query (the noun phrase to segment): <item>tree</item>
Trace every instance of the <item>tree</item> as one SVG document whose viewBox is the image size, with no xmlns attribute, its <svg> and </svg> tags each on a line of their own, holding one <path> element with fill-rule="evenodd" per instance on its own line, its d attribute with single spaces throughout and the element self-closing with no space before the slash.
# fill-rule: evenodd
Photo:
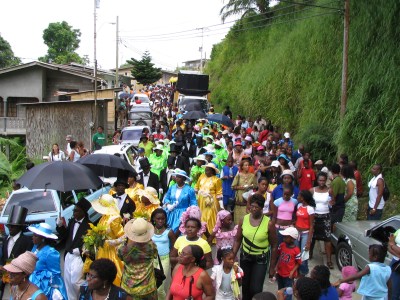
<svg viewBox="0 0 400 300">
<path fill-rule="evenodd" d="M 10 45 L 5 39 L 0 36 L 0 69 L 9 67 L 20 64 L 21 60 L 17 57 L 15 57 Z"/>
<path fill-rule="evenodd" d="M 228 0 L 228 3 L 223 6 L 220 12 L 221 18 L 223 22 L 229 17 L 234 15 L 241 14 L 242 18 L 246 16 L 251 13 L 260 14 L 268 18 L 267 12 L 269 11 L 269 0 Z"/>
<path fill-rule="evenodd" d="M 84 64 L 85 60 L 78 55 L 75 50 L 79 48 L 80 39 L 81 33 L 79 29 L 73 29 L 67 22 L 63 21 L 63 22 L 50 23 L 47 29 L 45 29 L 43 33 L 43 38 L 44 42 L 48 47 L 48 51 L 46 56 L 38 58 L 39 60 L 47 63 L 66 64 L 73 62 Z"/>
<path fill-rule="evenodd" d="M 133 58 L 127 61 L 127 63 L 133 66 L 132 70 L 132 74 L 138 83 L 146 85 L 147 84 L 151 84 L 159 80 L 162 76 L 161 68 L 155 68 L 153 63 L 151 61 L 151 57 L 149 52 L 145 51 L 140 61 Z"/>
</svg>

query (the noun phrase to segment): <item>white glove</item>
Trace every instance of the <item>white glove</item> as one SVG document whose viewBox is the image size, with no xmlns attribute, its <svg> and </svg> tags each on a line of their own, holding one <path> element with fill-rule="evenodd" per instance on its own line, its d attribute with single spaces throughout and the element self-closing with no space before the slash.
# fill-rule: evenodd
<svg viewBox="0 0 400 300">
<path fill-rule="evenodd" d="M 219 205 L 222 211 L 224 208 L 223 200 L 219 200 L 218 203 L 219 201 Z"/>
<path fill-rule="evenodd" d="M 159 194 L 163 194 L 163 189 L 161 188 L 159 188 Z"/>
<path fill-rule="evenodd" d="M 58 218 L 57 217 L 56 222 L 57 227 L 59 227 L 63 226 L 64 222 L 63 223 L 63 218 L 61 217 L 62 218 Z"/>
<path fill-rule="evenodd" d="M 118 240 L 105 240 L 105 244 L 106 243 L 111 246 L 115 246 L 118 245 Z"/>
<path fill-rule="evenodd" d="M 74 248 L 72 252 L 73 255 L 80 256 L 80 253 L 79 248 Z"/>
<path fill-rule="evenodd" d="M 166 206 L 169 212 L 170 211 L 171 212 L 175 207 L 175 206 L 171 204 L 167 204 Z"/>
</svg>

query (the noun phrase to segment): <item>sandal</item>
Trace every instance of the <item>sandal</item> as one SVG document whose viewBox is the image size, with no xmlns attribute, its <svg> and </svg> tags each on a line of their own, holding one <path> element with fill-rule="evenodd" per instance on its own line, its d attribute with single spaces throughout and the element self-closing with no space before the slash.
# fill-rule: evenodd
<svg viewBox="0 0 400 300">
<path fill-rule="evenodd" d="M 333 263 L 330 261 L 328 262 L 327 263 L 328 268 L 332 270 L 333 269 L 334 269 Z"/>
</svg>

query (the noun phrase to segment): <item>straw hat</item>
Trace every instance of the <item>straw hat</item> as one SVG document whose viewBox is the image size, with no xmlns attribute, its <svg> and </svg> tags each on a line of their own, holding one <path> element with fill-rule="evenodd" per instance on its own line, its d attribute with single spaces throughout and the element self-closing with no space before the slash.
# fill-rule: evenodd
<svg viewBox="0 0 400 300">
<path fill-rule="evenodd" d="M 28 230 L 40 236 L 51 239 L 58 239 L 57 235 L 53 234 L 52 231 L 51 226 L 45 223 L 42 223 L 38 224 L 34 224 L 28 227 Z"/>
<path fill-rule="evenodd" d="M 3 266 L 3 268 L 12 273 L 18 273 L 23 272 L 28 275 L 32 274 L 35 269 L 37 260 L 38 260 L 37 256 L 33 253 L 29 251 L 25 251 L 27 252 L 21 254 L 16 258 L 12 260 L 10 264 L 7 264 Z"/>
<path fill-rule="evenodd" d="M 144 196 L 145 197 L 153 204 L 160 204 L 160 200 L 158 198 L 158 194 L 156 190 L 152 187 L 147 187 L 143 190 L 141 189 L 137 190 L 137 193 L 140 199 Z"/>
<path fill-rule="evenodd" d="M 100 198 L 92 202 L 92 206 L 95 211 L 103 215 L 119 215 L 119 211 L 116 200 L 115 198 L 108 194 L 103 194 Z"/>
<path fill-rule="evenodd" d="M 150 241 L 152 237 L 154 234 L 154 229 L 153 225 L 142 218 L 137 218 L 129 221 L 127 223 L 124 227 L 124 231 L 127 237 L 134 242 L 143 243 Z"/>
<path fill-rule="evenodd" d="M 208 163 L 208 164 L 202 166 L 202 168 L 208 168 L 206 167 L 214 169 L 216 172 L 216 174 L 219 174 L 220 172 L 216 166 L 212 163 Z"/>
</svg>

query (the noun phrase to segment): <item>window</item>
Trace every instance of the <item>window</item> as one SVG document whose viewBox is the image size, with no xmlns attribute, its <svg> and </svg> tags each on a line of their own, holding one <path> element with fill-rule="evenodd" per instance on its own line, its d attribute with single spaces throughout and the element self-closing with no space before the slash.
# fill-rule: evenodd
<svg viewBox="0 0 400 300">
<path fill-rule="evenodd" d="M 59 101 L 69 101 L 71 100 L 71 96 L 67 95 L 63 95 L 66 93 L 80 92 L 79 91 L 79 89 L 59 89 L 58 92 L 60 94 L 58 98 Z"/>
<path fill-rule="evenodd" d="M 27 208 L 29 214 L 42 212 L 53 212 L 57 211 L 54 201 L 52 193 L 48 191 L 45 196 L 43 191 L 30 191 L 25 193 L 14 193 L 10 199 L 4 212 L 3 216 L 8 216 L 11 210 L 12 206 L 17 205 Z"/>
<path fill-rule="evenodd" d="M 6 117 L 18 117 L 18 105 L 16 104 L 27 103 L 36 103 L 40 101 L 36 98 L 24 97 L 9 97 L 7 100 L 7 112 Z"/>
<path fill-rule="evenodd" d="M 4 102 L 2 97 L 0 97 L 0 117 L 5 117 L 4 108 Z"/>
</svg>

